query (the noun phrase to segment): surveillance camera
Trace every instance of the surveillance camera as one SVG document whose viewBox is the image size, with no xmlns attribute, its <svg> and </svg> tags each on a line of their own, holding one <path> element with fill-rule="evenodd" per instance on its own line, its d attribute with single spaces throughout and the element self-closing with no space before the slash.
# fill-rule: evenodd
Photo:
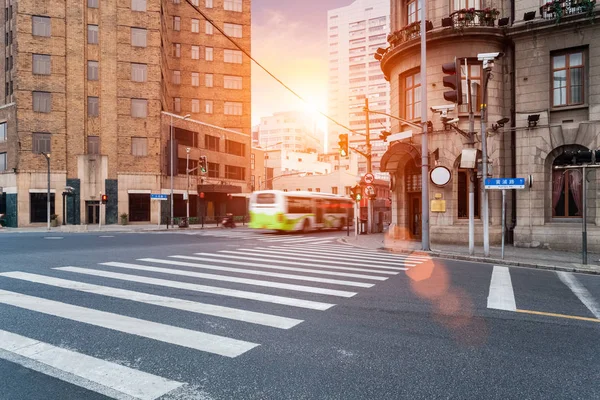
<svg viewBox="0 0 600 400">
<path fill-rule="evenodd" d="M 459 118 L 456 118 L 446 121 L 447 124 L 454 124 L 459 122 L 460 120 Z"/>
<path fill-rule="evenodd" d="M 66 186 L 65 189 L 67 191 L 72 191 L 76 190 L 74 188 L 70 186 Z"/>
<path fill-rule="evenodd" d="M 478 56 L 477 55 L 479 61 L 488 60 L 494 60 L 499 58 L 503 56 L 505 54 L 501 52 L 496 52 L 494 53 L 479 53 Z"/>
<path fill-rule="evenodd" d="M 430 107 L 431 111 L 434 112 L 447 111 L 445 112 L 454 110 L 455 106 L 454 104 L 452 105 L 444 105 L 434 106 Z"/>
</svg>

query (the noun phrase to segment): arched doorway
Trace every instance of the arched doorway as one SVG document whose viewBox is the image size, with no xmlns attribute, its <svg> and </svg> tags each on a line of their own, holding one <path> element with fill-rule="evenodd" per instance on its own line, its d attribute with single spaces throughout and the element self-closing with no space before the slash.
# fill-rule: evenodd
<svg viewBox="0 0 600 400">
<path fill-rule="evenodd" d="M 406 196 L 408 231 L 409 237 L 412 239 L 421 239 L 422 204 L 422 181 L 421 168 L 417 166 L 413 159 L 406 164 L 404 171 L 404 176 Z"/>
</svg>

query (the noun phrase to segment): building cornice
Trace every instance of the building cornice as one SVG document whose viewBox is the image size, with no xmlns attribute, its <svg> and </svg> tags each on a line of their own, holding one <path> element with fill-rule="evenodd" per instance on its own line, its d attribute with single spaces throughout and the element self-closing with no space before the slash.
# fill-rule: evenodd
<svg viewBox="0 0 600 400">
<path fill-rule="evenodd" d="M 507 29 L 507 35 L 515 40 L 535 33 L 547 33 L 546 31 L 550 30 L 554 33 L 568 30 L 579 29 L 589 27 L 596 27 L 595 23 L 600 15 L 600 10 L 596 10 L 591 17 L 584 13 L 563 16 L 560 23 L 557 23 L 555 19 L 546 19 L 538 18 L 532 21 L 527 22 L 521 21 L 513 25 Z"/>
</svg>

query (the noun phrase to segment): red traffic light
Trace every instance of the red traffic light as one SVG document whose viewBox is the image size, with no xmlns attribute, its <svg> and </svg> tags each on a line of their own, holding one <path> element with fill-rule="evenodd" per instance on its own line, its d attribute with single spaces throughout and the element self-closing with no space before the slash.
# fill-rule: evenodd
<svg viewBox="0 0 600 400">
<path fill-rule="evenodd" d="M 108 199 L 108 196 L 105 194 L 104 193 L 101 197 L 101 200 L 102 204 L 106 204 Z"/>
<path fill-rule="evenodd" d="M 444 99 L 460 105 L 462 104 L 462 87 L 461 64 L 459 58 L 455 58 L 454 62 L 442 64 L 442 69 L 443 73 L 447 75 L 443 77 L 443 86 L 454 90 L 443 92 Z"/>
</svg>

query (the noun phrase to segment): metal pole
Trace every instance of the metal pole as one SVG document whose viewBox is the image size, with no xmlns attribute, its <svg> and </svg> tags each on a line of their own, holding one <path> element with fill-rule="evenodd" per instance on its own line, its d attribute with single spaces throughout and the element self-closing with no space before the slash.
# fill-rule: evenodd
<svg viewBox="0 0 600 400">
<path fill-rule="evenodd" d="M 47 230 L 50 231 L 51 229 L 51 189 L 50 168 L 50 155 L 48 154 L 43 154 L 46 158 L 47 162 Z"/>
<path fill-rule="evenodd" d="M 349 238 L 350 234 L 350 222 L 349 218 L 350 214 L 349 208 L 347 208 L 347 216 L 346 220 L 347 226 L 347 235 Z"/>
<path fill-rule="evenodd" d="M 422 146 L 421 150 L 422 164 L 422 211 L 422 249 L 426 251 L 430 250 L 429 223 L 429 188 L 428 181 L 429 177 L 428 152 L 427 119 L 427 72 L 426 63 L 427 59 L 426 48 L 426 34 L 427 0 L 422 0 L 420 32 L 421 38 L 421 64 L 420 68 L 421 88 L 421 111 L 422 133 Z"/>
<path fill-rule="evenodd" d="M 506 190 L 502 188 L 502 235 L 501 242 L 502 240 L 501 251 L 501 258 L 504 259 L 505 243 L 505 230 L 506 208 Z"/>
<path fill-rule="evenodd" d="M 372 164 L 371 149 L 372 151 L 370 140 L 370 126 L 369 105 L 368 98 L 365 98 L 366 127 L 366 143 L 367 165 L 367 173 L 370 174 L 372 173 Z M 368 206 L 367 215 L 367 228 L 366 233 L 370 234 L 372 231 L 373 204 L 370 194 L 367 198 L 367 208 Z"/>
<path fill-rule="evenodd" d="M 488 84 L 490 76 L 490 68 L 484 68 L 485 73 L 483 91 L 483 101 L 481 107 L 481 129 L 482 151 L 482 179 L 484 182 L 488 175 L 488 164 L 486 128 L 486 122 L 487 96 Z M 482 189 L 483 201 L 483 234 L 484 256 L 489 257 L 489 213 L 488 194 L 484 184 Z"/>
<path fill-rule="evenodd" d="M 475 190 L 474 179 L 476 179 L 476 174 L 473 169 L 469 169 L 468 174 L 469 210 L 468 208 L 469 218 L 469 254 L 474 255 L 475 238 L 474 231 L 475 223 L 474 225 L 475 203 Z M 468 147 L 473 148 L 475 141 L 474 134 L 474 108 L 472 102 L 472 91 L 468 61 L 465 57 L 465 68 L 467 80 L 467 101 L 469 109 L 469 140 Z"/>
<path fill-rule="evenodd" d="M 582 215 L 582 261 L 584 265 L 586 265 L 588 256 L 587 251 L 587 190 L 587 184 L 586 169 L 585 165 L 582 169 L 583 176 L 583 180 L 582 193 L 583 193 L 582 200 L 582 206 L 583 210 Z"/>
<path fill-rule="evenodd" d="M 187 180 L 186 193 L 186 221 L 189 225 L 189 216 L 190 212 L 189 207 L 189 148 L 186 150 L 188 150 L 186 154 L 186 176 Z"/>
<path fill-rule="evenodd" d="M 169 144 L 170 152 L 170 220 L 172 228 L 174 228 L 173 222 L 174 218 L 174 196 L 173 192 L 174 182 L 174 173 L 173 168 L 174 170 L 173 153 L 174 153 L 173 146 L 173 117 L 171 114 L 170 121 L 170 140 Z"/>
<path fill-rule="evenodd" d="M 63 200 L 63 218 L 62 225 L 66 225 L 66 196 L 64 192 L 63 192 L 62 196 Z"/>
<path fill-rule="evenodd" d="M 102 213 L 102 193 L 100 193 L 99 211 L 99 220 L 98 222 L 99 230 L 101 229 Z"/>
</svg>

